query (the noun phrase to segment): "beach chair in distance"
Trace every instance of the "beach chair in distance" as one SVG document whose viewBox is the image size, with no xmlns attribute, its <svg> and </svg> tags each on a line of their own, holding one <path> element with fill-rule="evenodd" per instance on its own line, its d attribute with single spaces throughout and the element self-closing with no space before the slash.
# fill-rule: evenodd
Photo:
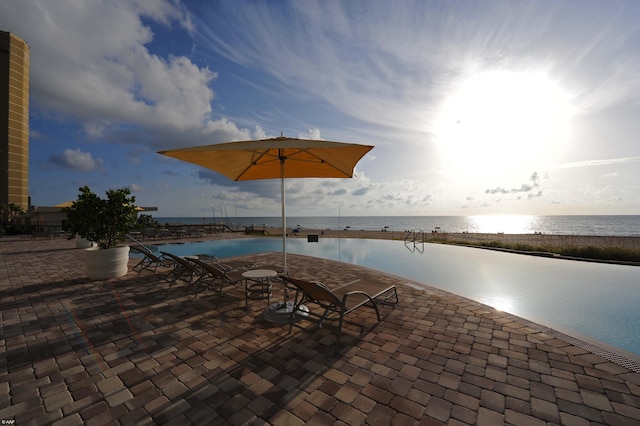
<svg viewBox="0 0 640 426">
<path fill-rule="evenodd" d="M 145 247 L 142 246 L 132 245 L 130 247 L 131 252 L 139 254 L 143 256 L 139 262 L 132 268 L 133 271 L 137 271 L 139 276 L 143 271 L 148 270 L 152 272 L 154 278 L 157 271 L 158 266 L 167 267 L 172 266 L 166 260 L 161 257 L 157 256 L 152 252 Z"/>
<path fill-rule="evenodd" d="M 343 322 L 346 322 L 345 316 L 363 306 L 370 305 L 375 311 L 378 323 L 381 319 L 378 304 L 394 305 L 398 303 L 396 286 L 374 281 L 358 280 L 333 289 L 332 289 L 319 282 L 307 281 L 289 277 L 283 277 L 287 284 L 291 284 L 296 290 L 292 312 L 289 318 L 289 333 L 300 319 L 305 319 L 316 324 L 316 328 L 321 327 L 328 321 L 337 321 L 337 336 L 335 350 L 338 347 L 342 333 Z M 302 315 L 296 314 L 305 312 L 299 307 L 313 304 L 320 306 L 324 311 L 320 314 L 311 309 Z M 364 325 L 348 322 L 357 325 L 364 329 Z"/>
<path fill-rule="evenodd" d="M 192 264 L 200 270 L 199 276 L 193 284 L 194 292 L 195 293 L 194 297 L 197 298 L 200 286 L 206 289 L 212 287 L 217 287 L 218 293 L 221 293 L 225 286 L 234 286 L 241 282 L 245 282 L 246 278 L 242 274 L 244 270 L 228 270 L 226 269 L 216 262 L 206 262 L 196 257 L 191 257 L 186 260 Z"/>
<path fill-rule="evenodd" d="M 181 279 L 186 279 L 188 287 L 191 287 L 194 277 L 200 273 L 196 266 L 185 258 L 166 252 L 161 252 L 163 256 L 172 260 L 173 262 L 173 268 L 169 272 L 167 276 L 167 280 L 170 283 L 170 287 L 177 281 Z"/>
</svg>

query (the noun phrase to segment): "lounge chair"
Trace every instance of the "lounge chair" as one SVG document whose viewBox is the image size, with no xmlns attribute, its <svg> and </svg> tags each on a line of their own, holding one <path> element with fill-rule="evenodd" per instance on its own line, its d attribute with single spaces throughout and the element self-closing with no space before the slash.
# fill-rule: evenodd
<svg viewBox="0 0 640 426">
<path fill-rule="evenodd" d="M 134 253 L 140 254 L 143 256 L 139 262 L 132 268 L 133 271 L 137 271 L 139 277 L 142 272 L 146 270 L 151 270 L 155 277 L 155 274 L 159 266 L 166 267 L 170 267 L 170 264 L 161 257 L 157 256 L 145 247 L 141 246 L 132 245 L 129 250 Z"/>
<path fill-rule="evenodd" d="M 196 257 L 200 260 L 207 263 L 214 263 L 220 266 L 226 270 L 246 269 L 255 266 L 255 263 L 251 261 L 235 260 L 225 260 L 221 261 L 215 256 L 204 254 L 198 254 Z"/>
<path fill-rule="evenodd" d="M 217 290 L 220 294 L 225 286 L 233 286 L 238 283 L 246 281 L 246 278 L 242 274 L 244 270 L 231 270 L 225 269 L 223 265 L 215 262 L 206 262 L 196 257 L 191 257 L 186 260 L 199 269 L 199 276 L 192 285 L 193 286 L 196 299 L 200 288 L 201 287 L 208 288 L 217 286 Z"/>
<path fill-rule="evenodd" d="M 293 326 L 301 319 L 306 319 L 315 323 L 317 327 L 322 327 L 326 321 L 338 321 L 336 346 L 338 346 L 342 333 L 342 326 L 345 321 L 344 317 L 358 308 L 368 304 L 374 308 L 378 322 L 382 321 L 377 304 L 387 304 L 394 305 L 398 303 L 396 286 L 373 281 L 359 280 L 332 289 L 319 282 L 306 281 L 285 276 L 286 283 L 291 284 L 296 290 L 294 301 L 294 307 L 289 318 L 290 332 Z M 300 309 L 302 305 L 317 304 L 325 311 L 320 314 L 311 310 L 299 316 L 298 312 L 304 312 Z"/>
<path fill-rule="evenodd" d="M 177 281 L 181 279 L 186 279 L 188 287 L 192 285 L 194 277 L 200 273 L 196 266 L 183 257 L 166 252 L 161 252 L 163 256 L 173 260 L 173 268 L 166 277 L 170 284 L 170 287 Z"/>
</svg>

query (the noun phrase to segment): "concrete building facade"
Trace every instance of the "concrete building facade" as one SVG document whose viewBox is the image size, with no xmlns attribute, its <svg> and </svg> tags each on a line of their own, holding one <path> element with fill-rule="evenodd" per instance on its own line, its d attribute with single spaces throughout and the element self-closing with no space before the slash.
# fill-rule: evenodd
<svg viewBox="0 0 640 426">
<path fill-rule="evenodd" d="M 10 204 L 14 204 L 24 211 L 28 211 L 29 205 L 28 174 L 29 150 L 29 79 L 30 49 L 26 42 L 18 37 L 8 32 L 0 31 L 0 205 L 3 209 L 2 219 L 6 220 L 9 214 L 6 207 Z"/>
</svg>

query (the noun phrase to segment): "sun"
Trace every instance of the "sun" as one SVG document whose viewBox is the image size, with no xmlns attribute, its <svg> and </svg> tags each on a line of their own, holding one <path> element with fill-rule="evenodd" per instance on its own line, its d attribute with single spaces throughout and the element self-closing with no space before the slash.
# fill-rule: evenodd
<svg viewBox="0 0 640 426">
<path fill-rule="evenodd" d="M 436 127 L 436 136 L 444 161 L 454 172 L 466 176 L 489 176 L 502 175 L 545 164 L 550 164 L 566 143 L 572 110 L 568 95 L 541 73 L 494 71 L 476 74 L 464 81 L 454 93 L 445 100 Z"/>
</svg>

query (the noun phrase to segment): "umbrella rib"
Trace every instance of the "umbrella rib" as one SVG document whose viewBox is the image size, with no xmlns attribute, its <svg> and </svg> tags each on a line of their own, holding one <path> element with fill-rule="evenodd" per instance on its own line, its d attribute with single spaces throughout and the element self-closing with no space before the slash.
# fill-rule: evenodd
<svg viewBox="0 0 640 426">
<path fill-rule="evenodd" d="M 345 175 L 345 176 L 349 176 L 352 174 L 348 172 L 339 168 L 332 163 L 326 161 L 322 158 L 313 153 L 306 150 L 301 150 L 314 157 L 319 160 L 320 163 L 326 164 L 330 167 Z M 306 161 L 311 162 L 313 161 L 307 160 L 297 160 L 300 161 Z"/>
<path fill-rule="evenodd" d="M 330 163 L 328 163 L 323 159 L 305 149 L 298 149 L 297 151 L 284 156 L 283 155 L 285 163 L 290 159 L 293 161 L 313 163 L 327 164 L 331 167 L 346 175 L 349 174 Z M 269 149 L 262 152 L 250 150 L 246 150 L 254 155 L 249 165 L 243 169 L 241 173 L 240 172 L 234 180 L 238 180 L 253 167 L 257 165 L 264 157 L 270 157 L 269 159 L 260 163 L 263 164 L 282 160 L 280 156 L 269 153 Z M 306 153 L 318 160 L 318 161 L 299 159 L 294 158 L 301 153 Z"/>
<path fill-rule="evenodd" d="M 316 164 L 323 164 L 335 170 L 346 177 L 351 177 L 353 170 L 344 170 L 331 162 L 324 159 L 312 151 L 302 148 L 291 153 L 283 155 L 279 153 L 271 153 L 275 150 L 268 149 L 262 150 L 245 150 L 253 155 L 250 162 L 240 173 L 235 176 L 234 180 L 238 181 L 254 167 L 256 166 L 279 161 L 284 161 L 286 165 L 287 160 L 288 161 L 304 162 Z M 296 158 L 302 154 L 307 154 L 310 158 L 304 159 Z"/>
<path fill-rule="evenodd" d="M 265 161 L 265 162 L 277 161 L 278 157 L 268 153 L 268 149 L 263 152 L 259 152 L 254 150 L 246 150 L 254 155 L 259 154 L 251 160 L 250 164 L 242 170 L 242 172 L 237 175 L 234 180 L 237 181 L 246 173 L 253 167 L 257 165 L 258 161 L 265 157 L 273 157 L 273 159 Z"/>
</svg>

